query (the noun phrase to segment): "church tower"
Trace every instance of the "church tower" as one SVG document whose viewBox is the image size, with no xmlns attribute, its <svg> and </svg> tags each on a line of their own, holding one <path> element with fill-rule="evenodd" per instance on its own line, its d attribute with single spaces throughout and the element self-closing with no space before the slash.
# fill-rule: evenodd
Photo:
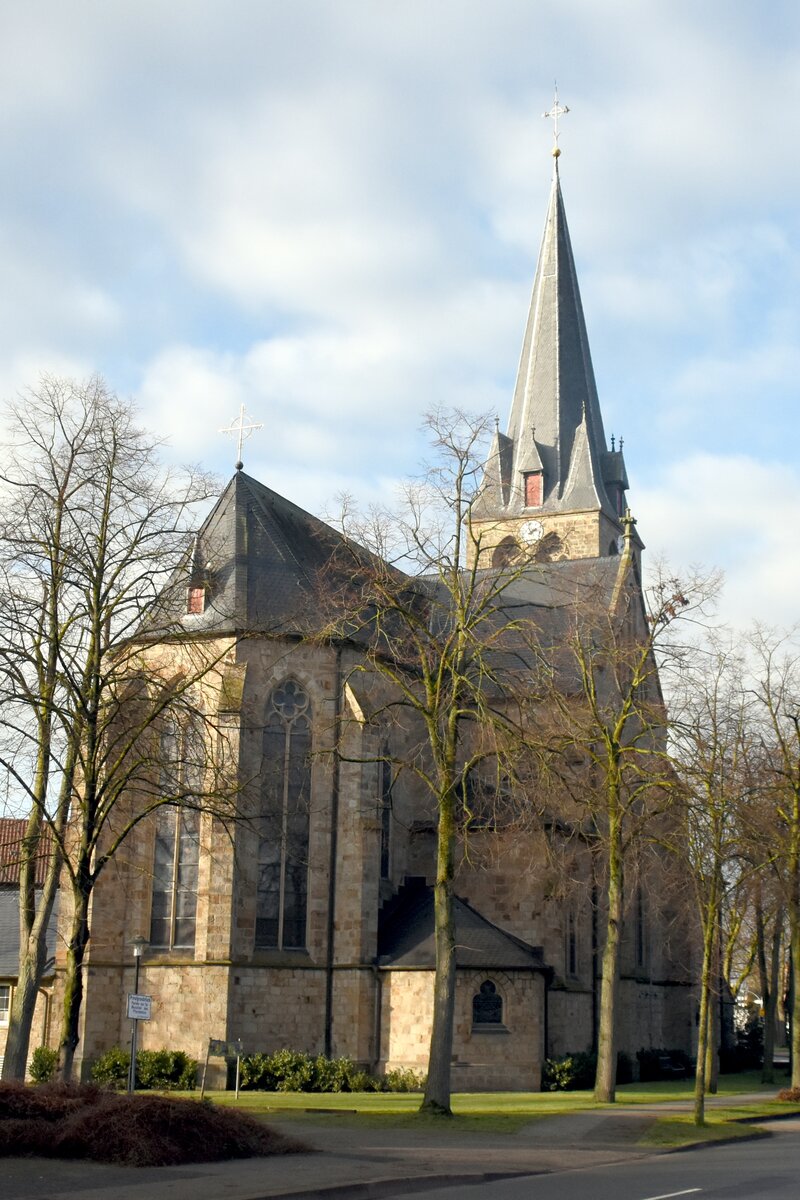
<svg viewBox="0 0 800 1200">
<path fill-rule="evenodd" d="M 525 558 L 540 562 L 604 557 L 618 553 L 628 485 L 620 438 L 619 448 L 607 446 L 596 388 L 577 277 L 560 184 L 556 146 L 553 180 L 507 433 L 496 432 L 472 515 L 476 551 L 481 566 L 499 566 Z"/>
</svg>

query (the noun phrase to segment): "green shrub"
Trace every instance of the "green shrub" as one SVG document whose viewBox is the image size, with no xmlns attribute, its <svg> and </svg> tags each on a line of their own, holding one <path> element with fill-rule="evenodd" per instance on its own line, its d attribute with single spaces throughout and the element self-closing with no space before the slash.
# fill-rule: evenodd
<svg viewBox="0 0 800 1200">
<path fill-rule="evenodd" d="M 130 1053 L 119 1046 L 115 1046 L 100 1056 L 92 1066 L 91 1075 L 93 1081 L 105 1087 L 115 1090 L 124 1090 L 127 1085 L 130 1063 Z"/>
<path fill-rule="evenodd" d="M 310 1092 L 315 1090 L 316 1072 L 314 1061 L 310 1056 L 304 1053 L 283 1049 L 272 1055 L 271 1064 L 271 1069 L 277 1080 L 277 1090 L 281 1092 Z"/>
<path fill-rule="evenodd" d="M 136 1087 L 145 1090 L 195 1090 L 198 1063 L 182 1051 L 172 1051 L 163 1049 L 158 1051 L 138 1050 L 136 1058 Z M 130 1052 L 117 1046 L 100 1056 L 93 1065 L 91 1073 L 93 1081 L 113 1090 L 124 1090 L 127 1086 L 130 1061 Z"/>
<path fill-rule="evenodd" d="M 245 1090 L 277 1091 L 277 1080 L 271 1069 L 272 1056 L 261 1053 L 243 1056 L 240 1061 L 240 1087 Z"/>
<path fill-rule="evenodd" d="M 328 1093 L 373 1092 L 405 1092 L 422 1090 L 425 1081 L 424 1077 L 411 1070 L 399 1068 L 388 1072 L 382 1077 L 375 1077 L 359 1067 L 354 1061 L 345 1057 L 330 1059 L 323 1055 L 312 1057 L 304 1053 L 283 1049 L 270 1055 L 261 1053 L 246 1056 L 241 1059 L 240 1085 L 243 1090 Z"/>
<path fill-rule="evenodd" d="M 408 1068 L 396 1068 L 386 1072 L 381 1081 L 381 1090 L 387 1092 L 415 1092 L 423 1090 L 426 1082 L 425 1076 Z"/>
<path fill-rule="evenodd" d="M 46 1083 L 54 1078 L 58 1062 L 58 1051 L 45 1046 L 39 1046 L 33 1050 L 29 1066 L 29 1073 L 34 1083 Z"/>
<path fill-rule="evenodd" d="M 138 1087 L 145 1090 L 194 1090 L 196 1086 L 198 1063 L 182 1051 L 172 1051 L 163 1049 L 155 1051 L 141 1050 L 137 1052 L 136 1073 Z"/>
<path fill-rule="evenodd" d="M 596 1069 L 596 1056 L 589 1052 L 579 1052 L 556 1059 L 545 1059 L 542 1075 L 542 1091 L 569 1090 L 581 1090 L 591 1088 L 594 1084 Z"/>
</svg>

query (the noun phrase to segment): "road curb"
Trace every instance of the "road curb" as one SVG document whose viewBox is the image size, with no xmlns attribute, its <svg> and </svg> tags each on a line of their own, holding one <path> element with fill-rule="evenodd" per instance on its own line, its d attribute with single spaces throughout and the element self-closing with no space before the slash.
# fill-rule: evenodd
<svg viewBox="0 0 800 1200">
<path fill-rule="evenodd" d="M 550 1170 L 534 1169 L 521 1171 L 492 1171 L 442 1175 L 438 1174 L 406 1177 L 396 1177 L 274 1193 L 251 1198 L 251 1200 L 334 1200 L 338 1197 L 345 1197 L 349 1200 L 378 1200 L 400 1193 L 404 1195 L 414 1192 L 461 1186 L 471 1186 L 509 1179 L 520 1178 L 552 1174 Z"/>
</svg>

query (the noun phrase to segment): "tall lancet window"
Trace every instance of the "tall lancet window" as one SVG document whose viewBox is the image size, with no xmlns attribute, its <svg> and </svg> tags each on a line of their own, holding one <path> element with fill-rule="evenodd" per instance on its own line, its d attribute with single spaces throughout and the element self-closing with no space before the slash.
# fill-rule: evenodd
<svg viewBox="0 0 800 1200">
<path fill-rule="evenodd" d="M 195 729 L 181 730 L 176 723 L 171 722 L 162 730 L 160 746 L 161 773 L 160 790 L 164 802 L 156 811 L 156 824 L 151 911 L 150 945 L 158 949 L 195 949 L 199 847 L 199 811 L 194 804 L 202 786 L 202 740 Z"/>
<path fill-rule="evenodd" d="M 383 759 L 378 763 L 379 781 L 380 852 L 380 879 L 389 879 L 391 864 L 392 789 L 392 766 L 389 756 L 391 752 L 387 741 L 382 748 Z"/>
<path fill-rule="evenodd" d="M 289 680 L 275 688 L 268 701 L 263 735 L 255 940 L 255 949 L 293 949 L 306 945 L 310 787 L 311 783 L 311 709 L 308 697 L 296 681 Z"/>
</svg>

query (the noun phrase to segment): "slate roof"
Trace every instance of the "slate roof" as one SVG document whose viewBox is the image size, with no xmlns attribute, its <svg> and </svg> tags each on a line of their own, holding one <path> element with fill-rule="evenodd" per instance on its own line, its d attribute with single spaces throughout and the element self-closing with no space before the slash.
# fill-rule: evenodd
<svg viewBox="0 0 800 1200">
<path fill-rule="evenodd" d="M 16 888 L 0 885 L 0 980 L 17 979 L 19 965 L 19 894 Z M 47 955 L 45 974 L 52 972 L 55 957 L 58 902 L 57 896 L 48 926 L 46 937 Z"/>
<path fill-rule="evenodd" d="M 621 452 L 607 450 L 576 271 L 556 161 L 544 233 L 539 256 L 507 433 L 496 433 L 487 462 L 483 491 L 474 512 L 476 516 L 516 515 L 525 511 L 523 474 L 543 469 L 545 494 L 540 512 L 602 510 L 616 520 L 616 512 L 604 484 L 628 484 Z"/>
<path fill-rule="evenodd" d="M 371 554 L 322 521 L 243 472 L 237 471 L 198 533 L 192 553 L 184 561 L 143 632 L 157 633 L 180 626 L 185 632 L 215 634 L 241 631 L 290 634 L 317 629 L 330 617 L 323 602 L 324 588 L 336 586 L 331 572 L 337 570 L 341 579 L 357 570 L 358 562 L 373 562 Z M 205 587 L 205 608 L 201 613 L 186 614 L 186 593 L 190 586 Z"/>
<path fill-rule="evenodd" d="M 377 964 L 384 967 L 430 969 L 435 968 L 434 923 L 434 899 L 432 887 L 420 885 L 402 888 L 395 904 L 389 906 L 379 919 Z M 549 973 L 540 947 L 534 947 L 504 931 L 489 921 L 463 899 L 454 898 L 457 967 L 492 970 L 522 969 Z"/>
<path fill-rule="evenodd" d="M 0 818 L 0 979 L 16 978 L 18 971 L 19 945 L 19 846 L 27 825 L 27 819 Z M 52 960 L 55 953 L 58 900 L 57 898 L 47 932 L 48 969 L 52 969 Z M 38 889 L 43 885 L 47 862 L 46 850 L 36 861 L 35 885 Z"/>
</svg>

